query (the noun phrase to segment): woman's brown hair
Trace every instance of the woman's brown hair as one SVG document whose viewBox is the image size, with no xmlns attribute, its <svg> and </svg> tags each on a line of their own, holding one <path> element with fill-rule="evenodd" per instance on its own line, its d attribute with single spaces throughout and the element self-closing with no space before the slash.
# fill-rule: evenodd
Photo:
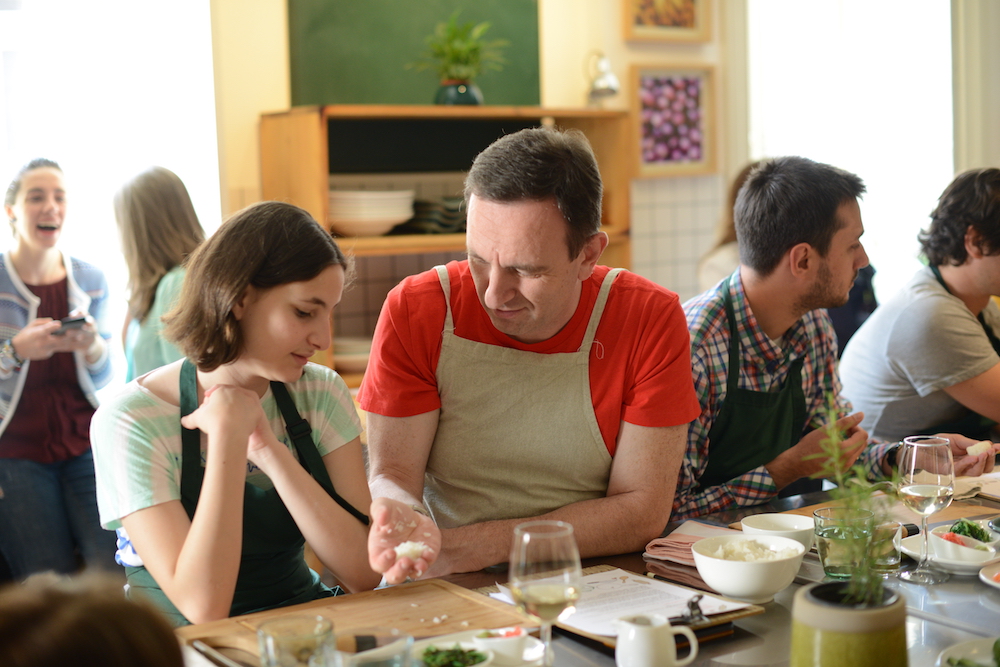
<svg viewBox="0 0 1000 667">
<path fill-rule="evenodd" d="M 187 191 L 182 181 L 171 171 L 162 167 L 152 167 L 136 176 L 122 186 L 114 197 L 114 210 L 121 238 L 122 249 L 129 272 L 129 315 L 142 322 L 152 307 L 159 282 L 170 270 L 183 263 L 186 258 L 204 239 L 204 234 Z"/>
<path fill-rule="evenodd" d="M 0 665 L 7 667 L 133 667 L 183 667 L 184 663 L 179 643 L 169 623 L 152 606 L 126 600 L 117 578 L 84 576 L 76 580 L 59 580 L 47 577 L 29 579 L 26 583 L 11 584 L 0 591 Z"/>
<path fill-rule="evenodd" d="M 263 291 L 285 284 L 311 280 L 328 267 L 339 265 L 345 268 L 345 286 L 349 283 L 352 266 L 327 230 L 322 227 L 303 209 L 283 202 L 261 202 L 247 207 L 234 214 L 189 257 L 182 292 L 175 308 L 163 318 L 165 323 L 164 336 L 178 347 L 200 370 L 209 372 L 236 359 L 243 350 L 243 338 L 239 322 L 231 311 L 250 286 Z"/>
</svg>

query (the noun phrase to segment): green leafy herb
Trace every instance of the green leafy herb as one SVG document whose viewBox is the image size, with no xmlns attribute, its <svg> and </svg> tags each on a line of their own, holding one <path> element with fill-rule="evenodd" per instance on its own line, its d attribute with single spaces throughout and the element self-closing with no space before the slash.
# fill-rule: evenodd
<svg viewBox="0 0 1000 667">
<path fill-rule="evenodd" d="M 502 49 L 510 43 L 504 39 L 486 40 L 482 37 L 490 26 L 490 22 L 472 23 L 458 23 L 459 10 L 456 10 L 446 23 L 439 23 L 434 33 L 426 38 L 427 50 L 419 61 L 405 66 L 420 71 L 430 69 L 435 70 L 441 80 L 455 80 L 470 81 L 487 71 L 500 71 L 506 62 L 502 55 Z"/>
<path fill-rule="evenodd" d="M 486 655 L 478 651 L 462 649 L 458 643 L 452 649 L 440 649 L 434 646 L 430 646 L 424 650 L 422 657 L 423 663 L 426 667 L 465 667 L 486 661 Z"/>
<path fill-rule="evenodd" d="M 994 666 L 988 665 L 964 658 L 957 658 L 951 657 L 947 659 L 947 664 L 951 667 L 992 667 Z"/>
<path fill-rule="evenodd" d="M 837 487 L 829 492 L 839 506 L 848 509 L 866 509 L 874 514 L 873 526 L 878 526 L 890 519 L 890 510 L 895 498 L 899 472 L 893 471 L 893 479 L 873 483 L 869 481 L 863 466 L 851 464 L 841 446 L 845 435 L 835 426 L 839 416 L 834 408 L 836 402 L 832 395 L 828 395 L 825 415 L 827 426 L 823 427 L 827 437 L 820 443 L 823 452 L 803 457 L 807 459 L 822 459 L 822 468 L 814 477 L 826 478 L 834 482 Z M 882 602 L 884 590 L 881 577 L 875 570 L 875 554 L 871 546 L 871 534 L 867 533 L 844 541 L 851 561 L 857 565 L 847 585 L 846 601 L 864 606 L 876 606 Z"/>
<path fill-rule="evenodd" d="M 990 536 L 984 528 L 962 517 L 952 525 L 950 531 L 956 534 L 966 536 L 981 542 L 990 542 Z"/>
</svg>

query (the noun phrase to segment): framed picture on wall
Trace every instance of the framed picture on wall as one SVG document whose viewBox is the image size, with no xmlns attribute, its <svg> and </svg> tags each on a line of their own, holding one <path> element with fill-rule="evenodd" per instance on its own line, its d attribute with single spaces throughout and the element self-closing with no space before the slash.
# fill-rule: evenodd
<svg viewBox="0 0 1000 667">
<path fill-rule="evenodd" d="M 711 0 L 622 0 L 624 12 L 623 22 L 625 41 L 700 42 L 710 41 L 711 36 Z"/>
<path fill-rule="evenodd" d="M 700 64 L 682 65 L 633 65 L 631 74 L 632 96 L 633 139 L 638 162 L 637 176 L 654 177 L 706 174 L 716 172 L 715 107 L 715 72 L 713 66 Z"/>
</svg>

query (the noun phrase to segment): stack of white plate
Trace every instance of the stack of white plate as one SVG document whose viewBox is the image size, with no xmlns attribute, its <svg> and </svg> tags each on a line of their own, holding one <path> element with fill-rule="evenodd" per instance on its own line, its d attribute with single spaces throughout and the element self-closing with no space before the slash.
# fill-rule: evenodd
<svg viewBox="0 0 1000 667">
<path fill-rule="evenodd" d="M 390 191 L 372 190 L 330 190 L 329 195 L 329 222 L 336 231 L 346 236 L 376 236 L 384 234 L 398 224 L 409 220 L 413 215 L 414 190 L 394 190 Z"/>
</svg>

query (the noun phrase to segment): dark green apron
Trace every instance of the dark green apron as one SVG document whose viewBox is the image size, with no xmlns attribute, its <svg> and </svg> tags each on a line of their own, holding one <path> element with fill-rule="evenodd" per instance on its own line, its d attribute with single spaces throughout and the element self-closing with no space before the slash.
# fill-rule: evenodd
<svg viewBox="0 0 1000 667">
<path fill-rule="evenodd" d="M 730 293 L 731 278 L 727 278 L 722 288 L 731 337 L 726 397 L 709 432 L 709 462 L 698 483 L 702 489 L 723 484 L 772 460 L 801 440 L 806 421 L 806 403 L 801 384 L 802 357 L 792 363 L 783 387 L 777 392 L 761 392 L 739 388 L 740 366 L 740 339 Z M 802 493 L 800 481 L 793 483 L 795 490 L 791 493 Z M 821 480 L 805 480 L 813 483 L 817 491 L 821 487 Z M 781 495 L 792 495 L 783 490 Z"/>
<path fill-rule="evenodd" d="M 341 594 L 340 589 L 332 590 L 321 582 L 319 576 L 307 566 L 303 555 L 305 539 L 274 488 L 265 491 L 247 482 L 244 491 L 242 556 L 230 615 L 235 616 Z M 283 383 L 272 382 L 271 387 L 302 465 L 335 500 L 367 525 L 368 519 L 336 494 L 327 471 L 312 439 L 309 424 L 300 417 Z M 201 464 L 200 431 L 182 428 L 182 458 L 181 501 L 189 517 L 193 519 L 202 487 L 204 468 Z M 176 626 L 189 623 L 162 591 L 145 567 L 127 567 L 128 595 L 148 598 L 161 609 Z M 185 359 L 180 374 L 180 412 L 183 417 L 198 407 L 195 366 Z"/>
<path fill-rule="evenodd" d="M 998 423 L 970 410 L 966 409 L 966 415 L 960 419 L 936 425 L 931 429 L 915 435 L 932 435 L 938 433 L 957 433 L 978 440 L 992 440 L 992 428 Z M 993 349 L 1000 355 L 1000 341 L 988 325 L 982 312 L 980 312 L 977 317 Z M 948 293 L 952 294 L 942 277 L 938 266 L 932 266 L 931 270 L 940 284 Z"/>
</svg>

